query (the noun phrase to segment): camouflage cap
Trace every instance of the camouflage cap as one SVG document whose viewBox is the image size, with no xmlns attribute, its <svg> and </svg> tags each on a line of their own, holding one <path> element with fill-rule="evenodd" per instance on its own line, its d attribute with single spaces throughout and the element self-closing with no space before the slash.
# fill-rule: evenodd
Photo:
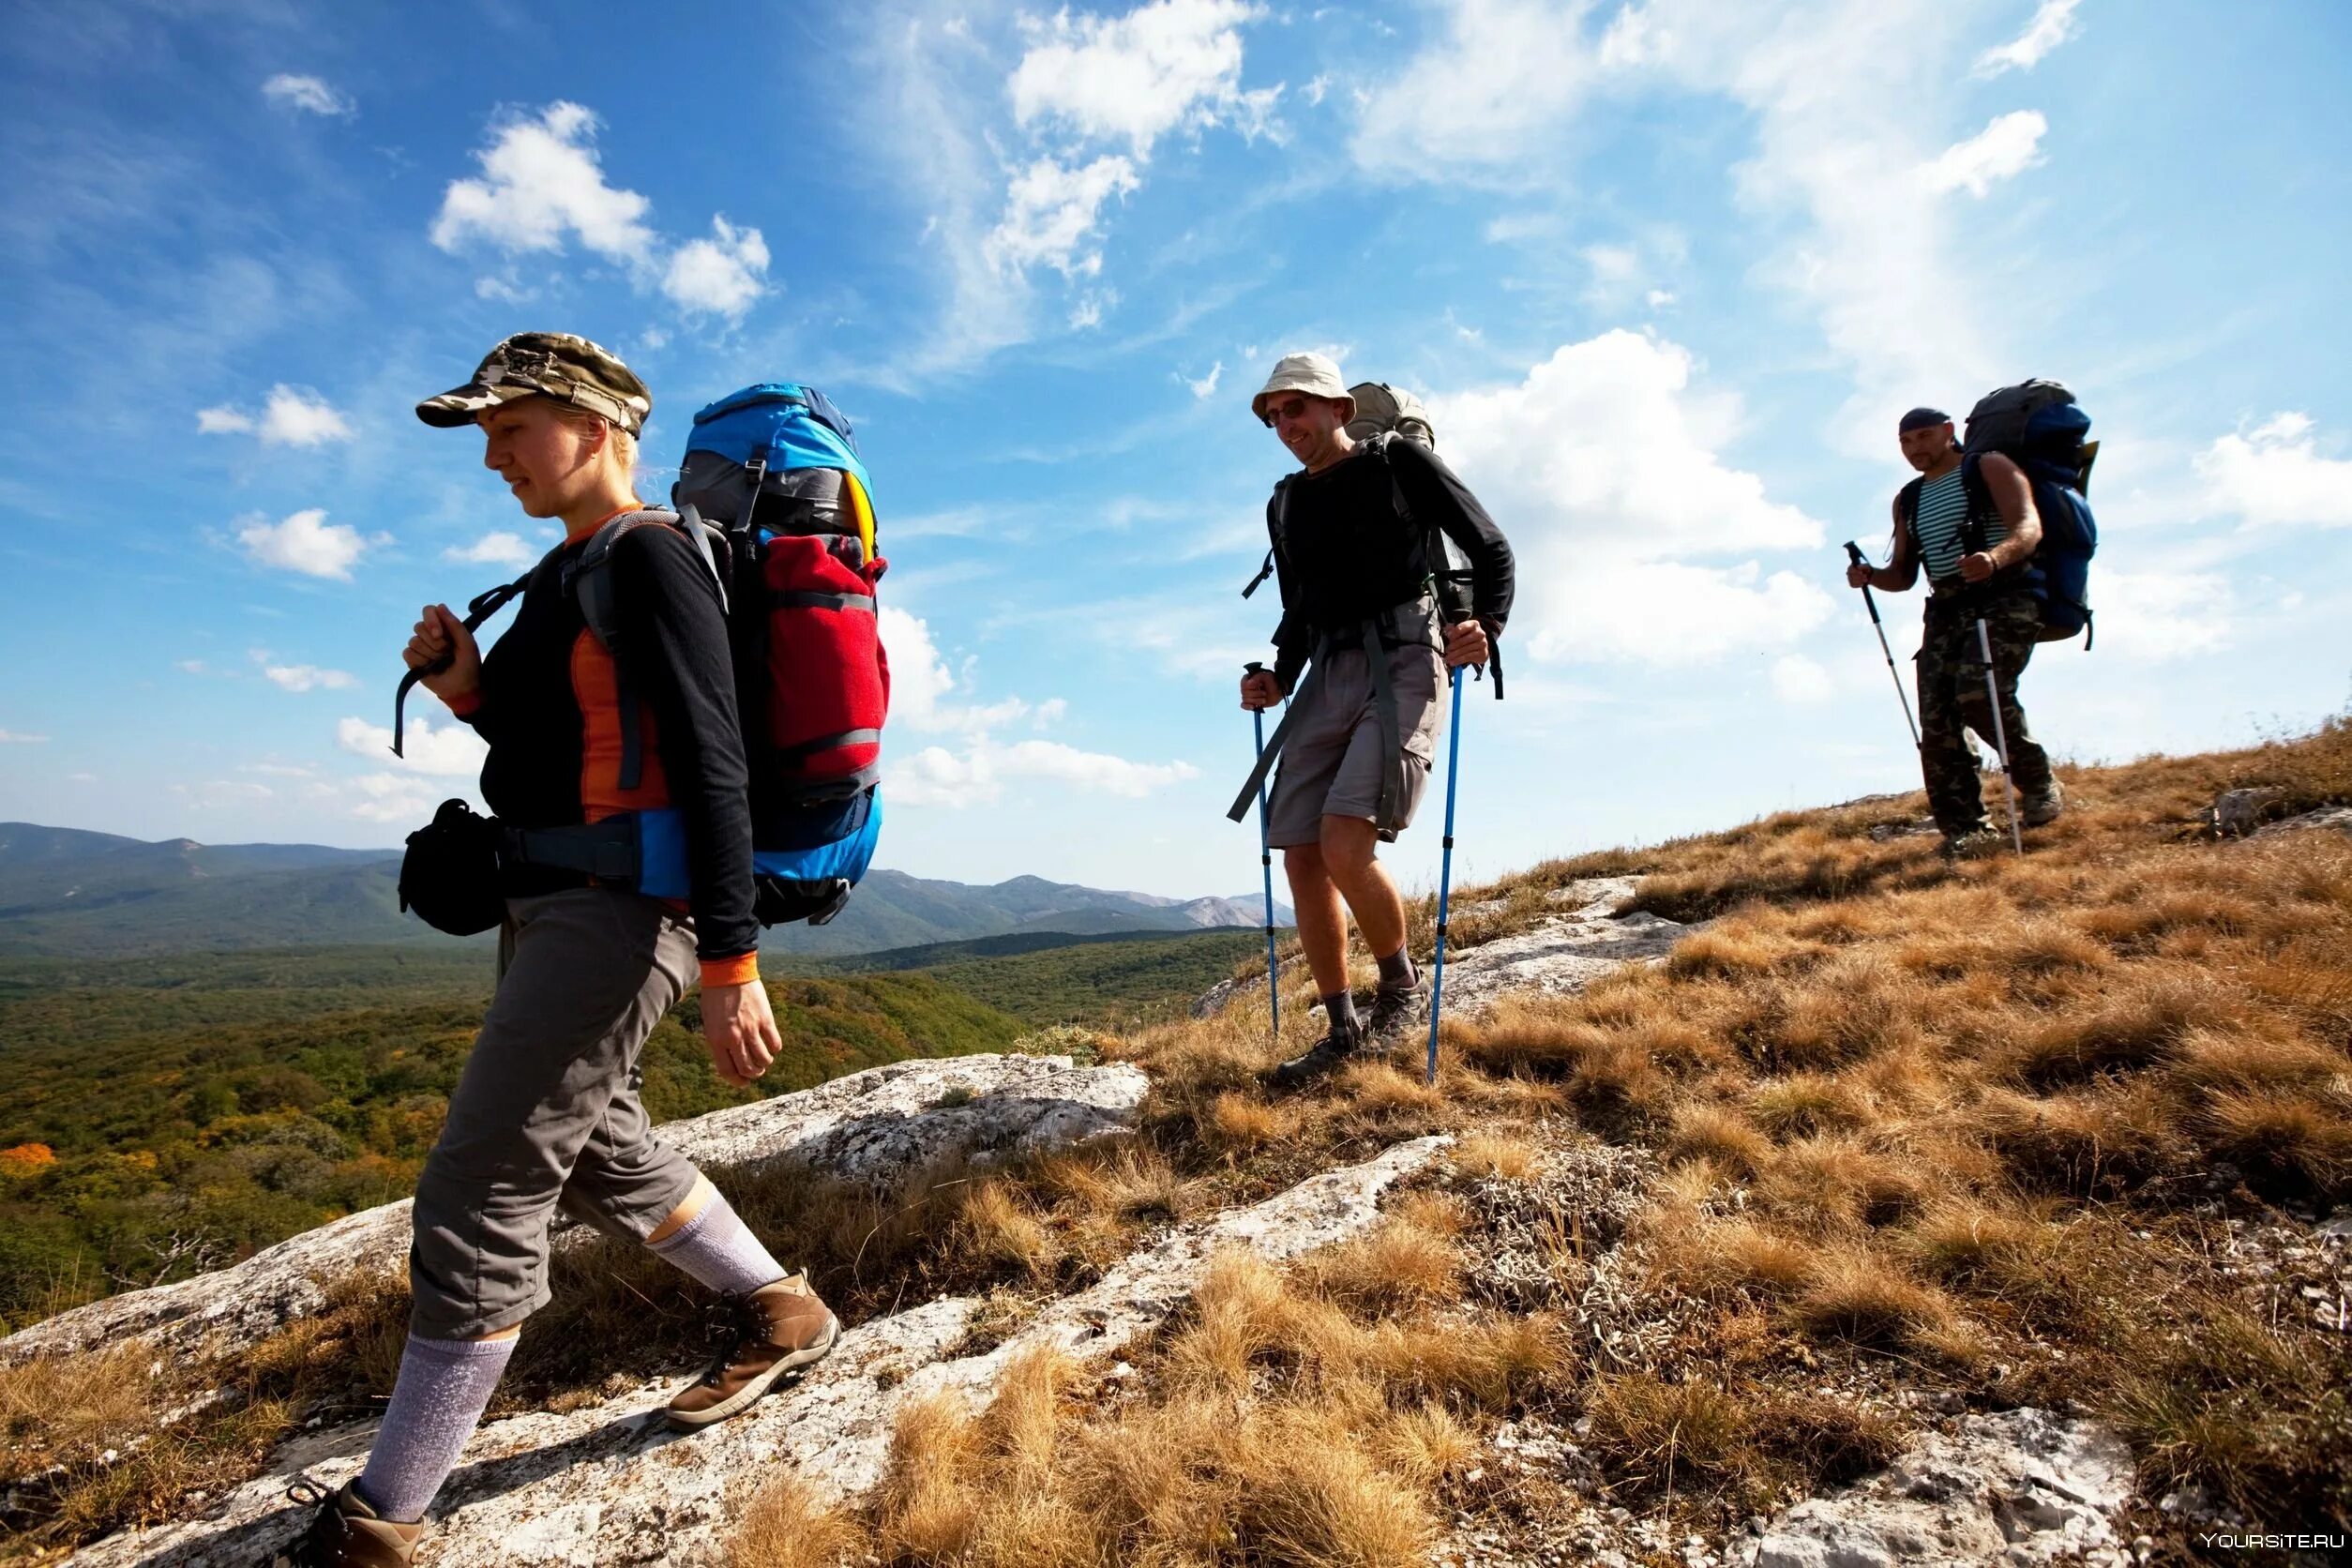
<svg viewBox="0 0 2352 1568">
<path fill-rule="evenodd" d="M 415 406 L 420 420 L 441 429 L 471 425 L 481 411 L 519 398 L 544 395 L 593 413 L 634 435 L 640 433 L 653 403 L 645 384 L 616 356 L 585 338 L 561 333 L 533 332 L 514 335 L 499 342 L 478 366 L 469 383 L 423 400 Z"/>
</svg>

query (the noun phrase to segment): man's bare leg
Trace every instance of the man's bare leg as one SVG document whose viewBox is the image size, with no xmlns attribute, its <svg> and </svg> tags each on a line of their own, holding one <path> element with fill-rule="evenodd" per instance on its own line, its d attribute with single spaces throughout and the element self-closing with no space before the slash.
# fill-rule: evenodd
<svg viewBox="0 0 2352 1568">
<path fill-rule="evenodd" d="M 1319 995 L 1329 996 L 1347 988 L 1346 917 L 1339 892 L 1326 871 L 1319 845 L 1296 845 L 1284 849 L 1284 867 L 1293 899 L 1297 933 Z"/>
<path fill-rule="evenodd" d="M 1406 942 L 1406 918 L 1401 894 L 1376 857 L 1378 838 L 1373 822 L 1363 819 L 1328 815 L 1321 819 L 1320 863 L 1326 876 L 1343 897 L 1372 956 L 1378 960 L 1398 952 Z"/>
</svg>

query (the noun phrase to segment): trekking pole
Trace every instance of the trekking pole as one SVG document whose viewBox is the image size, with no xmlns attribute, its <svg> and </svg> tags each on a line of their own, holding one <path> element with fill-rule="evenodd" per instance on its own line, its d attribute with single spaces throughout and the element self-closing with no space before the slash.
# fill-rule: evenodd
<svg viewBox="0 0 2352 1568">
<path fill-rule="evenodd" d="M 1436 926 L 1425 1082 L 1433 1085 L 1437 1073 L 1444 957 L 1450 891 L 1450 867 L 1453 850 L 1456 787 L 1458 780 L 1458 751 L 1461 717 L 1461 669 L 1455 666 L 1449 673 L 1453 690 L 1446 802 L 1442 845 L 1440 885 Z"/>
<path fill-rule="evenodd" d="M 1864 583 L 1861 591 L 1882 648 L 1882 652 L 1898 693 L 1908 728 L 1913 735 L 1915 749 L 1922 744 L 1920 732 L 1907 699 L 1898 669 L 1894 662 L 1872 593 L 1868 585 Z M 1845 546 L 1853 565 L 1868 567 L 1869 563 L 1855 542 L 1848 540 Z"/>
<path fill-rule="evenodd" d="M 1274 1040 L 1279 1041 L 1278 972 L 1274 897 L 1272 891 L 1269 809 L 1266 787 L 1261 780 L 1258 791 L 1261 850 L 1261 867 L 1265 899 L 1270 1002 L 1270 1024 Z M 1262 759 L 1265 745 L 1261 709 L 1252 709 L 1253 723 L 1258 753 Z M 1251 661 L 1245 667 L 1246 673 L 1266 673 L 1262 662 Z"/>
<path fill-rule="evenodd" d="M 2001 758 L 2006 796 L 2013 846 L 2017 854 L 2022 857 L 2023 852 L 2018 804 L 2005 736 L 2005 727 L 1999 711 L 1998 681 L 1990 645 L 1986 620 L 1981 616 L 1976 622 L 1981 652 L 1984 664 L 1997 747 Z"/>
</svg>

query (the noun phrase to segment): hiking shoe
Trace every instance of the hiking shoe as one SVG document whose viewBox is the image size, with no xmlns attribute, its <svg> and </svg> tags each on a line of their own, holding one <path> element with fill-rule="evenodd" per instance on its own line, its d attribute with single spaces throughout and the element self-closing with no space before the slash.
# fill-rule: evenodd
<svg viewBox="0 0 2352 1568">
<path fill-rule="evenodd" d="M 1402 1038 L 1426 1003 L 1429 989 L 1425 976 L 1418 976 L 1410 987 L 1384 988 L 1377 989 L 1363 1029 L 1366 1042 L 1377 1047 L 1394 1046 Z"/>
<path fill-rule="evenodd" d="M 1995 853 L 2008 845 L 2007 837 L 1988 827 L 1979 827 L 1955 836 L 1947 835 L 1939 849 L 1939 853 L 1947 860 L 1973 858 Z"/>
<path fill-rule="evenodd" d="M 2064 807 L 2064 793 L 2058 780 L 2052 778 L 2046 791 L 2027 795 L 2021 802 L 2022 822 L 2026 827 L 2039 827 L 2047 825 L 2061 817 Z"/>
<path fill-rule="evenodd" d="M 357 1492 L 355 1479 L 328 1495 L 309 1482 L 298 1482 L 288 1494 L 300 1501 L 320 1503 L 308 1532 L 268 1561 L 272 1568 L 411 1568 L 423 1530 L 422 1524 L 402 1524 L 383 1519 Z"/>
<path fill-rule="evenodd" d="M 1366 1036 L 1361 1024 L 1352 1028 L 1335 1024 L 1326 1035 L 1305 1052 L 1281 1063 L 1264 1075 L 1269 1087 L 1284 1090 L 1299 1088 L 1337 1069 L 1359 1052 Z"/>
<path fill-rule="evenodd" d="M 706 1372 L 669 1402 L 668 1424 L 677 1430 L 695 1430 L 727 1419 L 749 1406 L 791 1372 L 821 1362 L 834 1348 L 841 1332 L 838 1319 L 797 1274 L 745 1296 L 724 1297 L 713 1319 L 719 1349 Z"/>
</svg>

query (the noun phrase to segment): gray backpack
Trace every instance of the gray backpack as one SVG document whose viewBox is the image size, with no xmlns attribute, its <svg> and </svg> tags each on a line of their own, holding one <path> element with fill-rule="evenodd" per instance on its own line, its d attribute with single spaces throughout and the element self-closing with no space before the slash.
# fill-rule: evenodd
<svg viewBox="0 0 2352 1568">
<path fill-rule="evenodd" d="M 1349 387 L 1349 394 L 1357 405 L 1357 415 L 1345 426 L 1350 439 L 1361 442 L 1380 433 L 1396 433 L 1417 441 L 1433 451 L 1436 445 L 1434 429 L 1424 404 L 1411 393 L 1381 383 L 1366 382 Z"/>
</svg>

